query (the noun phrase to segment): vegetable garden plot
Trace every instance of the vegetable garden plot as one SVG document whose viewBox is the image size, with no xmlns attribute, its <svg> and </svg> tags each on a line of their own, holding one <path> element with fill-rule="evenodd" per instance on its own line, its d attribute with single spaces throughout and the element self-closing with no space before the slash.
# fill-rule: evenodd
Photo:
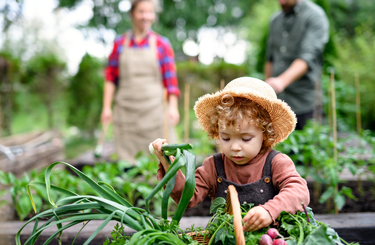
<svg viewBox="0 0 375 245">
<path fill-rule="evenodd" d="M 198 241 L 194 241 L 191 235 L 180 228 L 180 220 L 195 189 L 195 156 L 189 152 L 190 144 L 168 145 L 163 147 L 165 157 L 169 161 L 168 156 L 173 155 L 175 158 L 164 178 L 155 188 L 146 199 L 146 208 L 144 209 L 133 206 L 118 194 L 111 186 L 101 182 L 97 183 L 68 163 L 58 162 L 51 164 L 47 169 L 45 175 L 45 183 L 31 182 L 28 188 L 29 195 L 32 201 L 31 186 L 36 185 L 46 187 L 49 202 L 54 207 L 36 215 L 26 223 L 18 232 L 16 236 L 16 243 L 21 244 L 20 236 L 24 227 L 34 222 L 33 232 L 24 244 L 35 244 L 37 239 L 47 227 L 56 226 L 58 230 L 46 240 L 45 245 L 55 238 L 59 240 L 64 230 L 70 227 L 79 225 L 81 231 L 90 220 L 102 220 L 102 223 L 84 243 L 88 245 L 110 220 L 114 220 L 120 222 L 111 241 L 109 238 L 106 244 L 199 244 Z M 327 225 L 315 221 L 312 211 L 308 209 L 308 213 L 299 213 L 295 215 L 283 212 L 278 219 L 280 225 L 277 227 L 282 239 L 289 245 L 300 244 L 308 245 L 313 244 L 345 244 L 338 236 L 336 232 Z M 233 226 L 233 215 L 226 212 L 226 203 L 224 199 L 215 199 L 211 211 L 215 213 L 206 228 L 200 227 L 196 228 L 192 227 L 189 231 L 203 234 L 210 237 L 209 244 L 235 244 L 235 232 Z M 79 195 L 50 184 L 51 169 L 58 164 L 64 164 L 68 166 L 97 192 L 99 196 Z M 176 178 L 176 172 L 185 166 L 186 181 L 181 200 L 171 220 L 167 218 L 168 199 Z M 162 208 L 162 217 L 157 217 L 149 211 L 148 205 L 153 196 L 165 186 Z M 267 233 L 268 227 L 254 232 L 245 232 L 244 235 L 246 244 L 258 244 L 261 236 Z M 65 193 L 67 197 L 61 199 L 56 202 L 52 199 L 51 190 Z M 123 225 L 133 229 L 137 232 L 129 237 L 124 236 L 122 232 Z M 248 206 L 241 206 L 241 214 L 245 215 L 252 205 L 246 204 Z M 42 225 L 38 225 L 39 219 L 49 219 Z"/>
</svg>

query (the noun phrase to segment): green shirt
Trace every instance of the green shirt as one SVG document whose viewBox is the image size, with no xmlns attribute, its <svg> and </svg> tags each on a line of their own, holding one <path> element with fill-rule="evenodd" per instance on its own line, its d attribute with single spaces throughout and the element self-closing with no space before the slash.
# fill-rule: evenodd
<svg viewBox="0 0 375 245">
<path fill-rule="evenodd" d="M 315 97 L 314 95 L 315 83 L 320 82 L 323 62 L 322 55 L 324 47 L 328 40 L 329 36 L 329 23 L 326 14 L 322 8 L 308 0 L 304 0 L 297 2 L 292 13 L 286 15 L 281 11 L 274 14 L 271 20 L 267 46 L 266 60 L 272 62 L 272 77 L 276 77 L 283 73 L 291 64 L 296 59 L 303 59 L 308 65 L 308 70 L 306 74 L 298 80 L 294 82 L 281 93 L 276 96 L 288 103 L 296 114 L 303 114 L 312 111 Z"/>
</svg>

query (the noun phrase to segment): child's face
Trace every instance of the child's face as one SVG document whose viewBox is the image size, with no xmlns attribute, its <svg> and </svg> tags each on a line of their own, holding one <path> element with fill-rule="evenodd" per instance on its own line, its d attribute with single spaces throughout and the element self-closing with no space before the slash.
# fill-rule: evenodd
<svg viewBox="0 0 375 245">
<path fill-rule="evenodd" d="M 242 120 L 240 124 L 240 129 L 238 132 L 234 126 L 227 127 L 226 129 L 219 128 L 219 138 L 222 150 L 224 154 L 234 162 L 239 165 L 244 165 L 257 156 L 261 149 L 263 140 L 263 133 L 261 129 L 253 125 L 249 125 L 246 120 Z"/>
</svg>

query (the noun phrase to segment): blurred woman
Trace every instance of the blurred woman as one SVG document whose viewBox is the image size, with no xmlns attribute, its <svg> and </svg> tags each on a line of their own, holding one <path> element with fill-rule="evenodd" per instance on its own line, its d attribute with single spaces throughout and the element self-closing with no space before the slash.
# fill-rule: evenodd
<svg viewBox="0 0 375 245">
<path fill-rule="evenodd" d="M 106 68 L 103 105 L 101 117 L 101 121 L 104 126 L 113 120 L 116 149 L 120 160 L 125 160 L 133 164 L 135 155 L 140 151 L 148 151 L 148 145 L 156 138 L 166 135 L 164 127 L 163 97 L 166 91 L 168 104 L 167 111 L 170 129 L 179 122 L 178 99 L 180 92 L 178 85 L 173 49 L 168 39 L 152 31 L 151 27 L 156 17 L 157 3 L 153 0 L 132 0 L 132 5 L 130 11 L 132 22 L 132 29 L 116 38 L 113 49 Z M 174 130 L 169 130 L 168 137 L 170 142 L 175 142 Z M 114 100 L 114 110 L 110 109 Z"/>
</svg>

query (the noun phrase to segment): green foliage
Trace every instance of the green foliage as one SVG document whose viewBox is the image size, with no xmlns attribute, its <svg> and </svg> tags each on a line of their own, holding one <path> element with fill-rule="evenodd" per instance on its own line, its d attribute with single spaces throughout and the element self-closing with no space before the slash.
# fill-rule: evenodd
<svg viewBox="0 0 375 245">
<path fill-rule="evenodd" d="M 120 245 L 125 244 L 126 238 L 124 235 L 124 227 L 122 224 L 121 226 L 117 223 L 113 229 L 111 233 L 111 235 L 112 239 L 108 238 L 106 240 L 103 244 L 104 245 L 110 245 L 108 244 L 115 245 Z"/>
<path fill-rule="evenodd" d="M 338 57 L 338 53 L 336 45 L 334 41 L 334 38 L 336 33 L 334 25 L 334 19 L 332 18 L 332 14 L 330 2 L 327 0 L 314 0 L 315 3 L 321 7 L 322 7 L 326 14 L 330 24 L 329 35 L 329 39 L 326 45 L 325 46 L 323 53 L 324 63 L 324 68 L 331 67 L 333 63 L 337 58 Z"/>
<path fill-rule="evenodd" d="M 65 137 L 65 141 L 64 154 L 66 159 L 73 159 L 83 153 L 93 149 L 96 143 L 96 140 L 91 138 L 91 139 L 87 137 L 83 137 L 80 135 L 78 136 L 72 136 L 68 137 L 68 136 Z"/>
<path fill-rule="evenodd" d="M 198 98 L 203 95 L 220 89 L 221 81 L 222 80 L 227 83 L 236 78 L 247 75 L 249 73 L 248 68 L 244 65 L 240 65 L 228 64 L 224 62 L 216 62 L 208 66 L 195 62 L 186 61 L 184 62 L 177 62 L 177 74 L 180 87 L 183 95 L 185 84 L 187 83 L 191 84 L 191 94 L 190 99 L 192 106 Z"/>
<path fill-rule="evenodd" d="M 145 202 L 146 206 L 146 210 L 134 206 L 116 192 L 112 186 L 105 182 L 97 182 L 70 164 L 63 162 L 55 162 L 48 166 L 45 172 L 44 178 L 44 182 L 37 181 L 33 181 L 28 184 L 27 188 L 31 203 L 35 210 L 35 199 L 31 187 L 45 186 L 48 202 L 53 207 L 38 214 L 37 214 L 24 224 L 17 233 L 15 239 L 17 245 L 21 244 L 20 236 L 23 229 L 29 224 L 35 222 L 32 233 L 25 243 L 30 243 L 34 244 L 36 240 L 43 231 L 50 226 L 56 225 L 58 230 L 47 239 L 46 245 L 55 238 L 59 240 L 64 230 L 75 225 L 93 220 L 103 220 L 102 224 L 97 228 L 84 244 L 89 244 L 108 222 L 112 220 L 120 222 L 121 226 L 116 227 L 114 233 L 114 238 L 119 244 L 125 241 L 122 237 L 123 224 L 137 231 L 130 239 L 128 244 L 153 244 L 161 242 L 166 242 L 170 244 L 179 244 L 184 245 L 186 240 L 191 244 L 197 244 L 179 228 L 179 222 L 186 208 L 188 201 L 194 193 L 195 185 L 194 173 L 195 165 L 195 157 L 185 149 L 192 147 L 186 143 L 184 145 L 167 145 L 164 153 L 165 157 L 169 159 L 165 154 L 176 157 L 166 174 L 165 178 L 156 186 L 146 198 Z M 186 168 L 186 180 L 185 187 L 182 193 L 181 200 L 171 221 L 169 221 L 165 218 L 157 218 L 149 211 L 148 202 L 158 192 L 170 178 L 168 176 L 172 175 L 176 176 L 176 172 L 184 165 Z M 67 166 L 72 171 L 92 189 L 96 194 L 92 195 L 80 195 L 71 191 L 52 184 L 50 179 L 54 173 L 52 170 L 58 164 Z M 66 196 L 56 200 L 53 195 L 52 191 L 56 191 Z M 48 218 L 46 223 L 39 225 L 38 220 Z M 164 209 L 164 202 L 161 207 Z M 167 195 L 165 190 L 163 195 Z"/>
<path fill-rule="evenodd" d="M 335 29 L 339 32 L 343 34 L 348 37 L 354 37 L 359 34 L 356 33 L 356 29 L 366 23 L 367 26 L 370 32 L 374 33 L 375 29 L 375 19 L 372 13 L 375 11 L 375 2 L 370 0 L 358 1 L 350 1 L 334 0 L 330 0 L 331 9 L 335 9 L 331 13 Z"/>
<path fill-rule="evenodd" d="M 12 134 L 12 115 L 16 111 L 18 105 L 15 100 L 16 88 L 19 83 L 20 76 L 21 72 L 21 61 L 15 57 L 7 50 L 2 50 L 4 51 L 0 51 L 0 82 L 1 80 L 0 89 L 0 111 L 3 113 L 0 113 L 0 121 L 2 122 L 0 125 L 0 130 L 4 135 L 4 136 Z"/>
<path fill-rule="evenodd" d="M 22 79 L 22 82 L 27 85 L 28 90 L 38 95 L 47 109 L 48 121 L 48 125 L 51 130 L 54 126 L 54 120 L 55 111 L 54 105 L 56 101 L 55 98 L 62 95 L 63 88 L 62 73 L 66 67 L 65 61 L 62 61 L 58 54 L 51 51 L 45 51 L 47 52 L 38 53 L 33 56 L 27 63 L 26 67 L 26 71 Z"/>
<path fill-rule="evenodd" d="M 236 26 L 244 15 L 250 12 L 252 4 L 258 0 L 224 0 L 219 2 L 215 2 L 210 0 L 200 0 L 196 1 L 161 1 L 162 11 L 158 17 L 158 21 L 154 25 L 155 30 L 168 38 L 177 52 L 181 52 L 182 47 L 182 43 L 186 38 L 197 39 L 197 32 L 200 27 L 205 26 L 211 27 L 216 26 Z M 81 28 L 95 28 L 99 29 L 103 27 L 114 30 L 118 34 L 124 33 L 127 29 L 131 28 L 131 22 L 130 13 L 126 12 L 120 12 L 119 5 L 120 0 L 105 0 L 100 2 L 94 1 L 92 7 L 93 15 L 88 24 Z M 72 9 L 80 4 L 83 0 L 60 0 L 57 8 L 65 8 Z M 101 41 L 105 41 L 103 37 L 99 37 Z"/>
<path fill-rule="evenodd" d="M 158 163 L 155 158 L 148 155 L 141 155 L 136 159 L 135 166 L 136 167 L 130 168 L 129 163 L 122 161 L 115 163 L 109 163 L 103 162 L 96 164 L 93 166 L 83 166 L 82 172 L 94 180 L 98 181 L 102 181 L 114 187 L 116 191 L 133 205 L 138 206 L 144 206 L 146 197 L 148 196 L 159 181 L 156 178 L 155 174 L 158 169 Z M 153 200 L 151 208 L 159 216 L 161 212 L 161 193 L 157 193 Z M 171 212 L 175 207 L 172 206 L 170 210 Z"/>
<path fill-rule="evenodd" d="M 332 198 L 337 209 L 340 211 L 345 204 L 347 198 L 356 200 L 356 197 L 352 193 L 352 189 L 343 185 L 344 181 L 339 177 L 345 168 L 349 169 L 353 175 L 359 174 L 363 174 L 363 167 L 373 164 L 373 157 L 375 154 L 374 148 L 369 145 L 373 137 L 367 134 L 362 138 L 354 134 L 348 134 L 338 137 L 336 146 L 338 153 L 337 161 L 335 161 L 333 149 L 334 145 L 332 134 L 332 130 L 329 126 L 325 126 L 311 121 L 301 130 L 295 131 L 283 142 L 277 145 L 275 148 L 284 153 L 288 154 L 297 165 L 297 170 L 304 178 L 308 177 L 312 178 L 315 182 L 326 186 L 325 192 L 321 194 L 319 202 L 324 203 Z M 365 155 L 370 156 L 367 162 L 360 158 Z M 360 142 L 360 144 L 354 144 L 351 142 Z M 339 185 L 343 186 L 339 189 Z"/>
<path fill-rule="evenodd" d="M 288 245 L 295 245 L 299 244 L 304 245 L 313 245 L 317 244 L 328 245 L 343 245 L 341 238 L 338 235 L 329 225 L 316 221 L 311 208 L 307 207 L 305 212 L 298 212 L 295 214 L 288 213 L 284 211 L 276 219 L 279 225 L 277 228 L 279 232 L 285 240 Z M 226 202 L 224 198 L 216 198 L 212 203 L 210 209 L 215 212 L 206 229 L 211 238 L 210 239 L 210 243 L 217 245 L 224 244 L 236 244 L 234 233 L 233 216 L 228 214 L 226 211 Z M 271 227 L 269 226 L 253 232 L 244 232 L 246 245 L 258 244 L 260 239 L 263 234 L 267 234 L 267 230 Z M 252 204 L 244 204 L 240 205 L 242 217 L 246 215 L 253 206 Z"/>
<path fill-rule="evenodd" d="M 249 66 L 253 68 L 257 73 L 263 74 L 264 62 L 265 64 L 266 47 L 269 28 L 269 21 L 271 17 L 274 12 L 280 10 L 280 6 L 277 1 L 269 0 L 255 2 L 253 6 L 253 11 L 243 18 L 241 22 L 241 29 L 245 30 L 246 36 L 246 40 L 250 40 L 251 46 L 250 51 L 248 57 L 248 62 Z M 263 79 L 263 75 L 259 76 L 259 78 Z"/>
<path fill-rule="evenodd" d="M 83 135 L 87 134 L 90 137 L 94 137 L 94 132 L 100 124 L 100 115 L 102 106 L 103 88 L 104 81 L 102 73 L 103 65 L 100 60 L 87 54 L 85 54 L 82 59 L 77 74 L 71 78 L 67 91 L 68 103 L 68 113 L 67 120 L 68 124 L 79 128 Z"/>
<path fill-rule="evenodd" d="M 147 155 L 142 155 L 137 158 L 135 167 L 128 169 L 130 165 L 126 162 L 110 163 L 104 162 L 98 163 L 92 166 L 87 165 L 83 167 L 82 172 L 92 179 L 98 182 L 104 182 L 114 187 L 117 193 L 126 199 L 133 205 L 140 206 L 144 206 L 146 197 L 149 195 L 158 182 L 155 175 L 158 168 L 158 163 L 155 158 Z M 31 216 L 32 208 L 27 192 L 26 186 L 30 183 L 30 180 L 40 182 L 44 182 L 44 177 L 45 169 L 41 170 L 34 170 L 29 173 L 24 173 L 23 177 L 17 178 L 11 173 L 0 171 L 0 183 L 8 187 L 12 198 L 12 206 L 16 207 L 17 214 L 20 220 L 24 220 L 27 217 Z M 60 187 L 82 195 L 95 195 L 96 193 L 91 187 L 84 182 L 78 176 L 71 174 L 67 169 L 60 169 L 53 172 L 53 184 Z M 37 211 L 38 212 L 48 209 L 48 198 L 44 188 L 36 184 L 33 188 L 33 195 Z M 154 197 L 152 205 L 150 206 L 156 215 L 160 215 L 161 211 L 161 201 L 162 197 L 160 191 Z M 52 189 L 51 194 L 53 200 L 66 197 L 66 195 L 53 190 Z M 176 207 L 171 199 L 169 212 L 173 212 Z"/>
<path fill-rule="evenodd" d="M 374 130 L 375 120 L 375 102 L 371 92 L 375 90 L 375 85 L 373 81 L 374 61 L 375 53 L 374 48 L 375 42 L 375 38 L 372 32 L 364 25 L 356 27 L 356 33 L 357 35 L 350 40 L 341 35 L 336 37 L 335 41 L 339 51 L 339 59 L 334 62 L 334 64 L 338 77 L 348 87 L 348 92 L 351 90 L 350 96 L 337 99 L 337 104 L 345 103 L 350 104 L 355 108 L 355 75 L 358 74 L 360 86 L 361 99 L 360 102 L 361 103 L 360 107 L 362 119 L 362 124 L 363 128 Z M 352 112 L 351 117 L 355 118 Z M 345 120 L 349 119 L 347 116 Z"/>
<path fill-rule="evenodd" d="M 10 188 L 8 190 L 11 196 L 12 202 L 11 204 L 15 209 L 18 216 L 19 220 L 24 220 L 29 215 L 32 210 L 32 208 L 26 189 L 26 187 L 29 183 L 31 179 L 29 175 L 25 173 L 22 177 L 18 178 L 15 177 L 14 174 L 5 172 L 0 170 L 0 183 Z M 39 197 L 35 199 L 37 205 L 39 210 L 40 210 L 42 199 Z M 2 205 L 6 204 L 3 200 Z"/>
<path fill-rule="evenodd" d="M 2 2 L 4 3 L 0 5 L 0 12 L 2 16 L 1 31 L 1 33 L 7 33 L 8 30 L 11 26 L 13 24 L 21 17 L 22 17 L 24 0 L 16 0 L 18 1 L 7 2 L 9 1 Z"/>
<path fill-rule="evenodd" d="M 356 127 L 356 107 L 355 100 L 356 92 L 355 88 L 354 83 L 349 83 L 340 79 L 336 79 L 334 84 L 335 88 L 335 92 L 337 124 L 337 128 L 339 132 L 349 132 L 353 131 Z M 324 75 L 322 78 L 322 88 L 324 92 L 323 97 L 323 108 L 327 118 L 327 121 L 331 121 L 332 115 L 332 102 L 331 96 L 332 90 L 329 75 Z"/>
</svg>

